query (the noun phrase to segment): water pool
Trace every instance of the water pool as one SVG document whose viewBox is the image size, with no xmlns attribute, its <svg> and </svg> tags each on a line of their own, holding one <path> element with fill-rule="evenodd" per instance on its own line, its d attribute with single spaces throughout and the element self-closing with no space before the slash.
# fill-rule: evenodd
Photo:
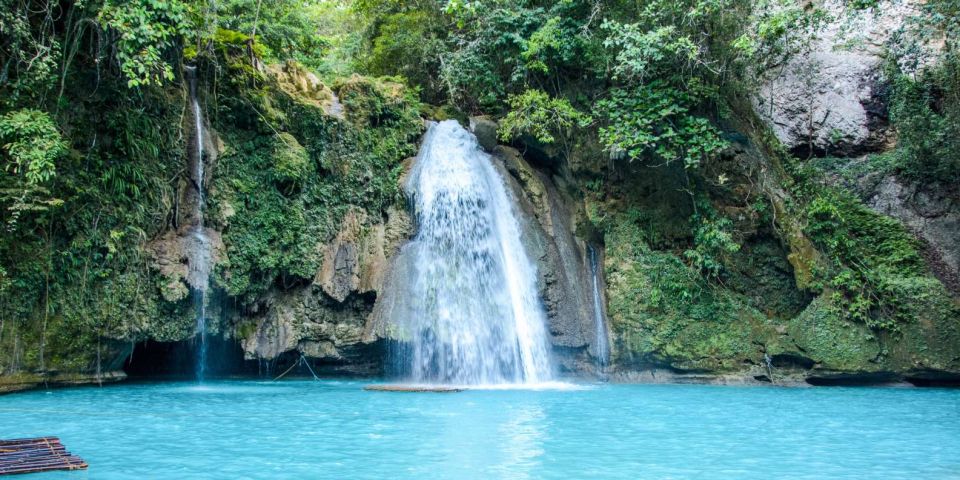
<svg viewBox="0 0 960 480">
<path fill-rule="evenodd" d="M 960 478 L 960 390 L 936 389 L 730 387 L 663 385 L 590 385 L 568 390 L 483 390 L 454 393 L 363 392 L 361 381 L 214 381 L 201 386 L 189 383 L 130 384 L 31 392 L 0 396 L 0 438 L 59 435 L 68 449 L 89 461 L 89 471 L 32 475 L 24 479 L 203 478 L 469 479 L 504 478 L 628 478 L 632 479 L 729 478 L 904 478 L 917 479 Z"/>
</svg>

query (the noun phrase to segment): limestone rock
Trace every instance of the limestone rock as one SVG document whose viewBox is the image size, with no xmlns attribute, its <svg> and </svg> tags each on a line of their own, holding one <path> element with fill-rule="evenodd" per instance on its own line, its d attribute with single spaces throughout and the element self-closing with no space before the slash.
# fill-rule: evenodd
<svg viewBox="0 0 960 480">
<path fill-rule="evenodd" d="M 479 145 L 486 151 L 492 153 L 496 148 L 498 144 L 498 138 L 497 133 L 498 127 L 497 123 L 487 116 L 475 116 L 469 118 L 469 125 L 470 129 L 477 138 Z"/>
<path fill-rule="evenodd" d="M 269 65 L 266 70 L 275 78 L 280 89 L 293 96 L 321 108 L 329 115 L 339 119 L 344 119 L 344 108 L 333 91 L 321 82 L 317 76 L 307 70 L 301 65 L 294 61 L 288 61 L 282 64 Z"/>
<path fill-rule="evenodd" d="M 538 283 L 548 318 L 551 340 L 555 347 L 568 348 L 584 348 L 595 344 L 592 293 L 587 287 L 592 284 L 584 246 L 575 236 L 573 231 L 575 202 L 561 194 L 554 179 L 535 169 L 513 148 L 500 146 L 495 150 L 495 164 L 507 180 L 509 190 L 517 199 L 522 212 L 519 218 L 523 243 L 528 250 L 528 255 L 537 262 Z"/>
<path fill-rule="evenodd" d="M 906 183 L 891 175 L 883 178 L 866 202 L 869 207 L 878 212 L 898 219 L 924 240 L 927 245 L 935 252 L 937 259 L 945 267 L 948 278 L 944 283 L 953 283 L 956 289 L 957 279 L 960 275 L 960 192 L 957 185 Z"/>
<path fill-rule="evenodd" d="M 323 263 L 312 284 L 287 291 L 272 291 L 260 302 L 264 307 L 251 318 L 240 319 L 238 331 L 245 354 L 249 359 L 272 359 L 289 352 L 297 352 L 310 358 L 336 362 L 342 372 L 345 368 L 350 373 L 377 373 L 382 359 L 382 353 L 370 353 L 367 344 L 378 340 L 364 335 L 375 304 L 380 301 L 390 261 L 410 235 L 413 226 L 409 215 L 404 209 L 390 207 L 385 220 L 371 221 L 370 216 L 362 210 L 354 209 L 347 212 L 334 239 L 323 247 L 324 255 Z"/>
<path fill-rule="evenodd" d="M 147 244 L 147 250 L 151 253 L 152 261 L 151 266 L 166 280 L 160 291 L 166 301 L 175 302 L 185 299 L 190 291 L 189 279 L 191 270 L 190 265 L 192 257 L 191 252 L 195 249 L 196 237 L 190 227 L 184 227 L 177 231 L 169 231 Z M 223 260 L 225 253 L 225 249 L 219 232 L 211 228 L 204 228 L 205 237 L 210 243 L 211 265 Z"/>
<path fill-rule="evenodd" d="M 298 340 L 298 335 L 295 321 L 296 317 L 293 309 L 283 304 L 276 304 L 268 310 L 266 315 L 256 320 L 256 328 L 252 335 L 241 339 L 241 344 L 248 358 L 272 359 L 287 351 L 292 350 L 296 347 Z"/>
<path fill-rule="evenodd" d="M 382 288 L 385 274 L 388 264 L 388 255 L 392 256 L 409 235 L 411 222 L 407 213 L 395 208 L 388 209 L 387 221 L 370 224 L 365 213 L 360 210 L 350 210 L 343 219 L 340 229 L 332 242 L 325 247 L 322 265 L 314 280 L 315 284 L 320 286 L 325 293 L 338 302 L 342 302 L 352 293 L 376 293 Z"/>
<path fill-rule="evenodd" d="M 343 302 L 350 293 L 358 289 L 360 284 L 360 272 L 359 245 L 363 212 L 352 210 L 347 213 L 335 238 L 326 248 L 324 255 L 322 266 L 315 279 L 314 283 L 320 286 L 326 294 L 339 302 Z"/>
<path fill-rule="evenodd" d="M 881 95 L 882 84 L 881 71 L 885 43 L 890 41 L 921 2 L 914 0 L 885 0 L 873 9 L 852 12 L 843 1 L 827 0 L 821 6 L 833 19 L 813 40 L 809 51 L 794 57 L 776 71 L 770 73 L 753 100 L 756 110 L 786 147 L 802 155 L 810 153 L 843 156 L 884 149 L 892 140 Z"/>
<path fill-rule="evenodd" d="M 380 362 L 379 356 L 359 355 L 365 350 L 361 341 L 367 313 L 373 305 L 365 298 L 351 297 L 341 304 L 325 295 L 314 285 L 285 292 L 271 291 L 263 301 L 265 307 L 259 314 L 240 320 L 238 333 L 246 358 L 271 360 L 293 351 L 318 360 L 341 362 L 347 359 L 359 369 L 353 373 L 369 373 L 368 368 L 379 368 L 367 364 Z"/>
</svg>

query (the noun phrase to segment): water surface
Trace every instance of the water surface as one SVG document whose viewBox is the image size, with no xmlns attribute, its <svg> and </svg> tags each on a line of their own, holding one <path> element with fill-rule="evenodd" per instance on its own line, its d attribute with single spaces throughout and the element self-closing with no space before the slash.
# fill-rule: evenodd
<svg viewBox="0 0 960 480">
<path fill-rule="evenodd" d="M 480 390 L 457 393 L 400 393 L 363 391 L 360 381 L 221 381 L 198 386 L 190 383 L 129 384 L 32 392 L 0 396 L 0 438 L 53 435 L 91 464 L 89 471 L 32 475 L 24 479 L 205 478 L 467 479 L 578 478 L 671 479 L 694 478 L 837 478 L 936 479 L 960 478 L 960 390 L 936 389 L 727 387 L 662 385 L 599 385 L 557 390 Z"/>
</svg>

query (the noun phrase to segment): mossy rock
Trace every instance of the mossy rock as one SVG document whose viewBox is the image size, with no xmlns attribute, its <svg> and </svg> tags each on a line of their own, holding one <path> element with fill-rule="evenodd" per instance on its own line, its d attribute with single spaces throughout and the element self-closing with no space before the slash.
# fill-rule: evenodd
<svg viewBox="0 0 960 480">
<path fill-rule="evenodd" d="M 672 253 L 649 249 L 643 238 L 644 234 L 636 222 L 620 219 L 606 235 L 607 254 L 605 260 L 606 277 L 608 288 L 608 312 L 616 341 L 616 356 L 621 363 L 664 365 L 674 369 L 719 372 L 741 370 L 745 364 L 761 364 L 765 346 L 776 341 L 777 337 L 775 326 L 737 294 L 710 284 Z"/>
<path fill-rule="evenodd" d="M 313 164 L 306 149 L 291 134 L 284 132 L 277 135 L 273 156 L 272 176 L 275 181 L 282 185 L 297 185 L 302 184 L 313 170 Z"/>
<path fill-rule="evenodd" d="M 890 363 L 900 371 L 919 370 L 933 370 L 955 372 L 960 372 L 960 300 L 949 296 L 940 282 L 928 277 L 907 279 L 906 285 L 899 285 L 907 302 L 903 307 L 909 314 L 913 320 L 902 326 L 900 333 L 890 334 L 889 349 Z"/>
<path fill-rule="evenodd" d="M 454 105 L 446 104 L 438 106 L 425 104 L 422 107 L 423 114 L 425 118 L 438 122 L 448 120 L 456 120 L 462 125 L 467 126 L 469 122 L 469 116 Z"/>
<path fill-rule="evenodd" d="M 842 311 L 831 298 L 831 293 L 827 292 L 816 298 L 803 312 L 788 323 L 786 331 L 798 350 L 792 353 L 809 358 L 814 361 L 819 369 L 848 372 L 869 372 L 881 370 L 882 366 L 878 361 L 882 351 L 880 341 L 876 334 L 864 325 L 848 321 L 841 317 Z"/>
<path fill-rule="evenodd" d="M 399 120 L 403 117 L 403 111 L 411 104 L 416 102 L 411 93 L 402 83 L 391 81 L 387 79 L 376 79 L 354 75 L 335 83 L 333 88 L 345 108 L 347 119 L 359 127 L 369 126 L 373 127 Z"/>
</svg>

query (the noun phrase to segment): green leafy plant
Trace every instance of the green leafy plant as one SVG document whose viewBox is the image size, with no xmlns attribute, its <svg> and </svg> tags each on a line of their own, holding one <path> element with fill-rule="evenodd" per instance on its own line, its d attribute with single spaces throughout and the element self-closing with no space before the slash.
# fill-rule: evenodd
<svg viewBox="0 0 960 480">
<path fill-rule="evenodd" d="M 732 223 L 729 219 L 711 214 L 699 213 L 694 216 L 693 223 L 696 227 L 694 234 L 694 248 L 685 250 L 684 256 L 694 267 L 708 277 L 715 278 L 719 277 L 725 261 L 727 261 L 730 255 L 740 250 L 740 244 L 735 241 L 732 230 Z"/>
<path fill-rule="evenodd" d="M 611 92 L 610 98 L 598 102 L 594 110 L 596 115 L 605 121 L 599 132 L 600 141 L 611 151 L 625 153 L 630 160 L 647 156 L 657 161 L 665 162 L 682 161 L 686 168 L 696 168 L 703 161 L 717 154 L 727 147 L 727 142 L 722 139 L 719 132 L 709 120 L 691 113 L 694 100 L 692 96 L 661 81 L 655 81 L 649 84 L 630 89 L 618 89 Z"/>
<path fill-rule="evenodd" d="M 957 74 L 960 69 L 960 55 L 946 55 L 940 66 L 923 70 L 915 76 L 900 73 L 895 65 L 891 66 L 888 75 L 894 79 L 891 98 L 890 117 L 899 134 L 897 147 L 898 167 L 908 177 L 922 180 L 951 182 L 960 179 L 960 78 Z"/>
<path fill-rule="evenodd" d="M 544 144 L 553 144 L 559 137 L 564 138 L 575 128 L 588 126 L 592 121 L 590 116 L 577 110 L 565 98 L 552 98 L 545 92 L 538 90 L 528 90 L 521 94 L 509 96 L 507 102 L 511 109 L 500 123 L 498 134 L 502 140 L 509 141 L 522 134 L 532 135 L 536 140 Z"/>
<path fill-rule="evenodd" d="M 2 150 L 6 155 L 5 169 L 16 175 L 23 175 L 28 184 L 34 185 L 46 182 L 56 175 L 56 162 L 66 151 L 66 146 L 56 125 L 46 112 L 30 109 L 23 109 L 10 112 L 0 117 L 0 141 L 2 141 Z"/>
<path fill-rule="evenodd" d="M 117 35 L 117 45 L 116 56 L 129 87 L 144 85 L 159 84 L 173 79 L 173 70 L 169 62 L 163 58 L 164 53 L 178 43 L 188 29 L 186 4 L 180 0 L 165 1 L 155 0 L 132 0 L 119 2 L 115 0 L 107 0 L 99 12 L 99 21 Z"/>
</svg>

